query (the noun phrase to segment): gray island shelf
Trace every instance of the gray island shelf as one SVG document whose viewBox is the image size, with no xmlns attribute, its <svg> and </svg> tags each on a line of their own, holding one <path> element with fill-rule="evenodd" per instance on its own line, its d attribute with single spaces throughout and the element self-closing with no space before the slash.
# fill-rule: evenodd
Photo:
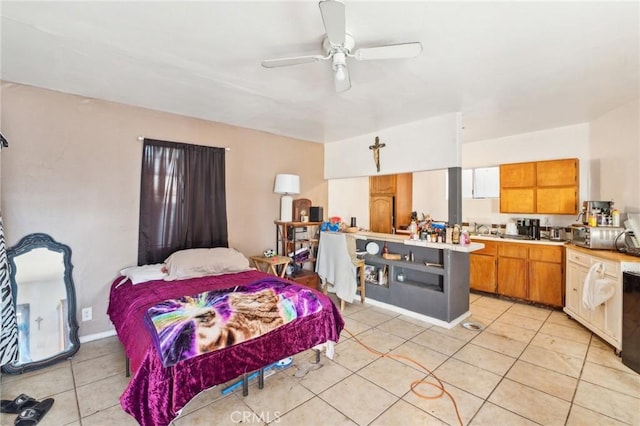
<svg viewBox="0 0 640 426">
<path fill-rule="evenodd" d="M 369 243 L 375 243 L 380 251 L 376 254 L 364 254 L 365 268 L 369 271 L 375 271 L 375 278 L 379 269 L 386 270 L 386 281 L 382 285 L 368 273 L 366 283 L 366 296 L 368 302 L 390 308 L 396 307 L 408 314 L 417 317 L 434 324 L 449 328 L 454 326 L 470 315 L 469 310 L 469 253 L 483 248 L 484 244 L 475 242 L 467 245 L 459 245 L 440 243 L 430 243 L 419 240 L 411 240 L 405 235 L 357 232 L 356 250 L 366 253 Z M 401 260 L 385 259 L 382 252 L 385 243 L 390 254 L 400 254 Z M 412 256 L 413 261 L 404 259 Z"/>
</svg>

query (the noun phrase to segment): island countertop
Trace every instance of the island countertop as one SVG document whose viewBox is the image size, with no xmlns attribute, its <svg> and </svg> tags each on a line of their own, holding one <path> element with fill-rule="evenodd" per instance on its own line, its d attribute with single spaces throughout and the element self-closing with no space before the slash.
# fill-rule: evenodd
<svg viewBox="0 0 640 426">
<path fill-rule="evenodd" d="M 482 243 L 472 242 L 469 244 L 453 244 L 429 242 L 422 240 L 411 240 L 407 234 L 391 234 L 361 231 L 354 234 L 358 239 L 373 239 L 377 240 L 404 244 L 413 246 L 462 252 L 471 252 L 482 249 L 486 246 Z"/>
</svg>

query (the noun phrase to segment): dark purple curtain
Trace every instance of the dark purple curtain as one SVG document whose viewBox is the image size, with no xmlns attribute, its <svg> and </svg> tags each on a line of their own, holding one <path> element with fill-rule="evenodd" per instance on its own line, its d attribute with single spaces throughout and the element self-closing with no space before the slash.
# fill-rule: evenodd
<svg viewBox="0 0 640 426">
<path fill-rule="evenodd" d="M 162 263 L 169 255 L 177 250 L 192 248 L 228 247 L 225 178 L 225 149 L 165 141 L 144 139 L 141 181 L 138 265 Z"/>
</svg>

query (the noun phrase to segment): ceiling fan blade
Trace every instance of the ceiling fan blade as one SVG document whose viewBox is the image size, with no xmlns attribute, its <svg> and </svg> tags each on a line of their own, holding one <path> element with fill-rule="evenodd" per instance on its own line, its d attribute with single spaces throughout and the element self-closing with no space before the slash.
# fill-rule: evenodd
<svg viewBox="0 0 640 426">
<path fill-rule="evenodd" d="M 350 79 L 348 70 L 345 65 L 342 69 L 342 76 L 339 77 L 339 73 L 334 71 L 334 80 L 335 88 L 336 92 L 343 92 L 350 89 L 351 87 Z"/>
<path fill-rule="evenodd" d="M 285 58 L 265 60 L 262 61 L 262 66 L 266 68 L 271 68 L 302 64 L 309 63 L 318 62 L 330 58 L 320 55 L 309 55 L 307 56 L 301 56 Z"/>
<path fill-rule="evenodd" d="M 419 55 L 422 51 L 422 46 L 420 42 L 411 42 L 407 43 L 399 44 L 358 49 L 353 55 L 354 58 L 358 60 L 367 60 L 390 59 L 412 58 Z"/>
<path fill-rule="evenodd" d="M 345 13 L 345 6 L 341 1 L 333 0 L 324 0 L 319 2 L 319 5 L 323 21 L 328 39 L 331 44 L 340 45 L 344 45 L 345 43 L 346 26 Z"/>
</svg>

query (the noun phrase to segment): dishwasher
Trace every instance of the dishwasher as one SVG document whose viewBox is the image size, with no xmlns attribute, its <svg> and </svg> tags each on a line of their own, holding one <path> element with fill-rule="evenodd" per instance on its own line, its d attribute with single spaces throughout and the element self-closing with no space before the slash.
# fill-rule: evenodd
<svg viewBox="0 0 640 426">
<path fill-rule="evenodd" d="M 622 333 L 622 363 L 640 374 L 640 272 L 635 272 L 627 271 L 623 273 L 623 304 Z"/>
</svg>

